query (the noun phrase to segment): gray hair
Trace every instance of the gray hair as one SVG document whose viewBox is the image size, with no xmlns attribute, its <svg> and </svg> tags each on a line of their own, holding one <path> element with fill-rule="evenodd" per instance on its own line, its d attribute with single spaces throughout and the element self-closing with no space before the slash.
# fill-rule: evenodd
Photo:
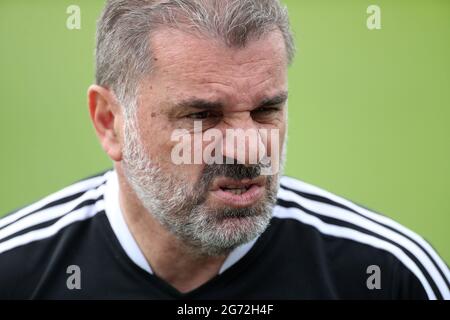
<svg viewBox="0 0 450 320">
<path fill-rule="evenodd" d="M 283 36 L 285 43 L 288 64 L 291 63 L 295 53 L 293 38 L 290 28 L 288 15 L 286 7 L 280 4 L 279 0 L 108 0 L 99 20 L 97 28 L 96 61 L 96 84 L 112 89 L 121 105 L 135 106 L 138 89 L 141 80 L 152 71 L 152 53 L 149 44 L 150 34 L 159 28 L 168 27 L 211 37 L 222 41 L 229 47 L 243 47 L 251 39 L 256 39 L 278 28 Z M 125 109 L 125 115 L 133 111 Z"/>
</svg>

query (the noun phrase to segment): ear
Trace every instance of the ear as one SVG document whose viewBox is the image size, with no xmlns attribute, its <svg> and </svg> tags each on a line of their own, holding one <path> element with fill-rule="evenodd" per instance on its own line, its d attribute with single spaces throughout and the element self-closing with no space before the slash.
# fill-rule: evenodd
<svg viewBox="0 0 450 320">
<path fill-rule="evenodd" d="M 88 90 L 88 100 L 90 115 L 93 124 L 97 135 L 104 150 L 113 161 L 122 161 L 122 147 L 121 134 L 123 119 L 120 105 L 118 104 L 114 95 L 109 89 L 96 85 L 91 85 Z"/>
</svg>

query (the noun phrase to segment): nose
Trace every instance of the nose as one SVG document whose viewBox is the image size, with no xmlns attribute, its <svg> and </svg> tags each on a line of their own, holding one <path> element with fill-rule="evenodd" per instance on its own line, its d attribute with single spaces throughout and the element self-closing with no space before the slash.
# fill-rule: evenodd
<svg viewBox="0 0 450 320">
<path fill-rule="evenodd" d="M 260 129 L 252 118 L 250 112 L 242 112 L 224 119 L 224 124 L 222 128 L 223 139 L 222 152 L 223 156 L 229 161 L 234 161 L 234 163 L 249 165 L 254 165 L 259 163 L 266 154 L 266 142 L 262 134 Z"/>
</svg>

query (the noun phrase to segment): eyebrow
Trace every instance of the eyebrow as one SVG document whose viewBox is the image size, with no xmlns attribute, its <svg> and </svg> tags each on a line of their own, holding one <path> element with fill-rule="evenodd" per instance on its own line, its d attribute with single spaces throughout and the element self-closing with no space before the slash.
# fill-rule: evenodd
<svg viewBox="0 0 450 320">
<path fill-rule="evenodd" d="M 286 91 L 284 91 L 272 97 L 263 99 L 261 103 L 258 106 L 258 108 L 272 106 L 282 104 L 286 102 L 288 98 L 288 92 Z"/>
<path fill-rule="evenodd" d="M 175 104 L 175 109 L 186 108 L 198 109 L 205 110 L 216 110 L 224 108 L 224 104 L 219 101 L 211 101 L 203 99 L 197 98 L 193 98 L 191 99 L 183 100 Z M 279 93 L 272 97 L 265 98 L 258 104 L 257 108 L 278 105 L 283 103 L 287 101 L 288 97 L 288 92 L 284 91 Z"/>
</svg>

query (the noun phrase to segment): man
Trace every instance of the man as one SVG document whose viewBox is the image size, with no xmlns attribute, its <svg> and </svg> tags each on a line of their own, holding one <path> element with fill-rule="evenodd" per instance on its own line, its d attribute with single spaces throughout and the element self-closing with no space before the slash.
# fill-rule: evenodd
<svg viewBox="0 0 450 320">
<path fill-rule="evenodd" d="M 109 0 L 98 23 L 96 82 L 88 91 L 90 116 L 101 145 L 114 164 L 114 169 L 74 184 L 0 220 L 0 297 L 16 299 L 90 298 L 201 299 L 250 298 L 255 299 L 448 299 L 450 275 L 447 266 L 422 238 L 391 220 L 314 186 L 282 175 L 286 136 L 287 106 L 287 67 L 293 58 L 294 48 L 286 11 L 277 0 Z M 238 139 L 242 144 L 229 143 Z"/>
</svg>

